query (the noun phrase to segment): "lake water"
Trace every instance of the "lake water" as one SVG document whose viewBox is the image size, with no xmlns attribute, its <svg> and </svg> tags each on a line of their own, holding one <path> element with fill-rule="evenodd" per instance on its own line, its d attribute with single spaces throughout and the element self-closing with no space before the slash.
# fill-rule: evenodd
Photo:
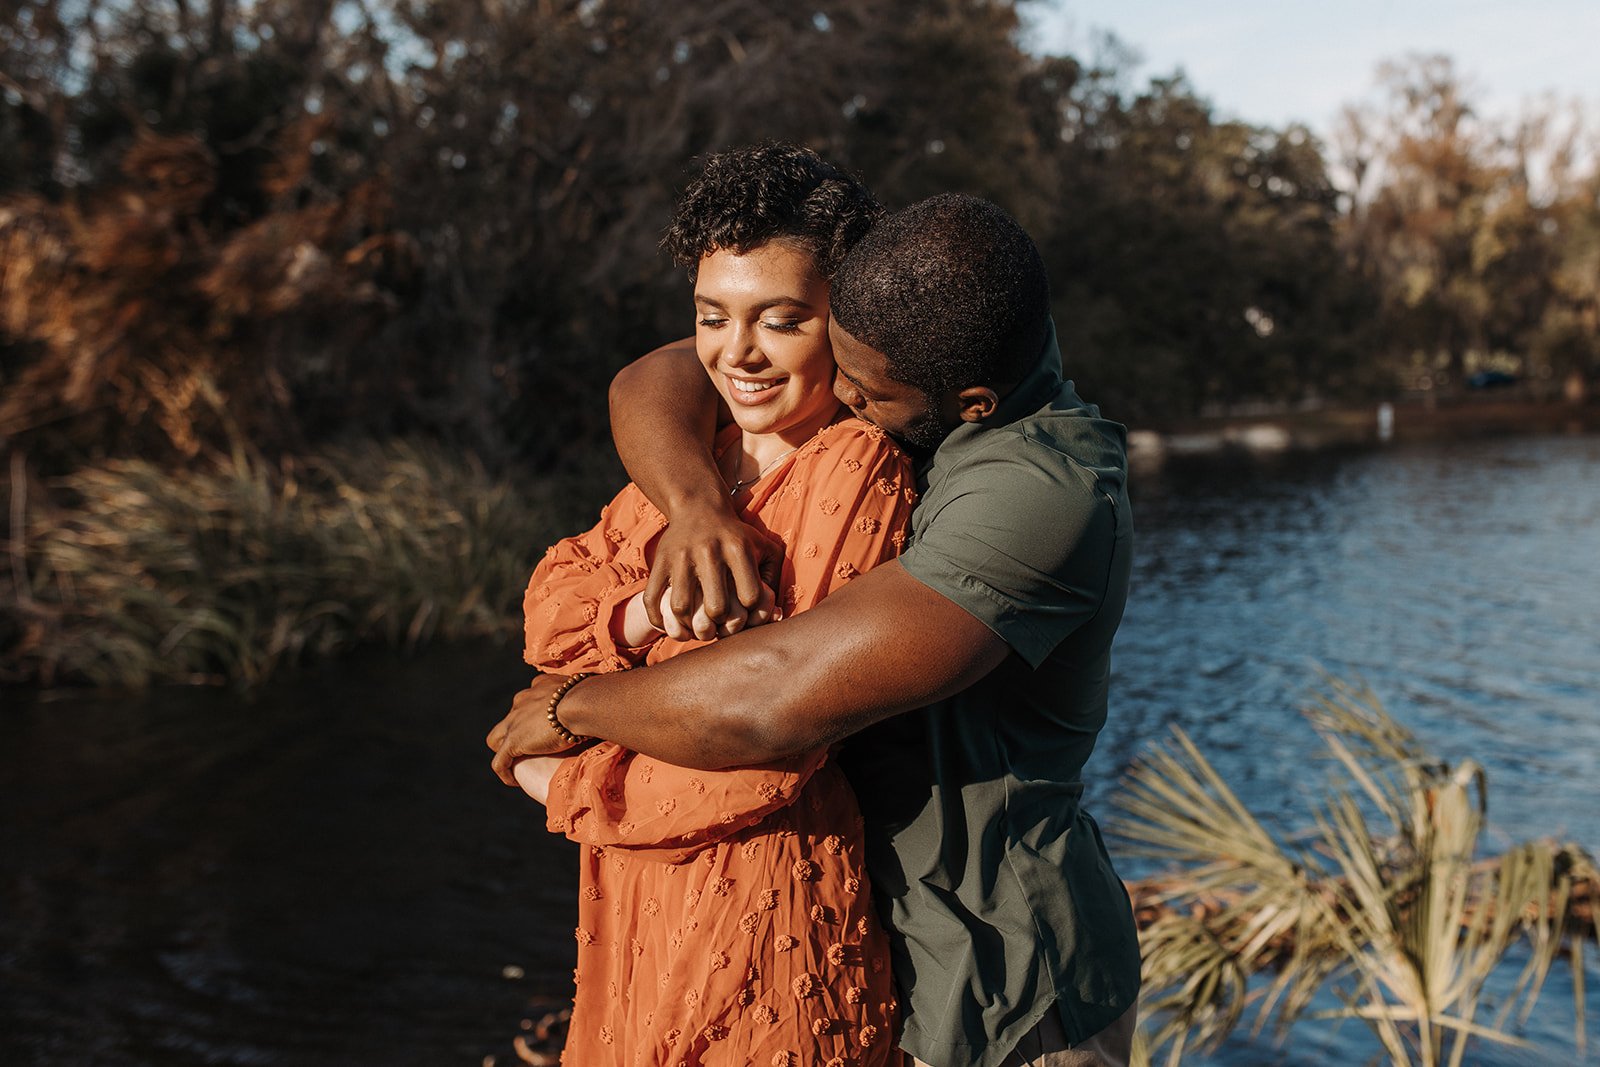
<svg viewBox="0 0 1600 1067">
<path fill-rule="evenodd" d="M 470 647 L 407 663 L 376 653 L 306 673 L 251 696 L 172 689 L 136 699 L 0 697 L 0 1064 L 185 1065 L 511 1064 L 519 1022 L 568 989 L 575 882 L 568 843 L 545 834 L 537 810 L 490 779 L 481 738 L 525 676 L 514 648 Z M 1600 844 L 1600 437 L 1494 439 L 1248 464 L 1197 463 L 1141 473 L 1135 484 L 1138 549 L 1134 595 L 1118 642 L 1113 716 L 1091 768 L 1090 805 L 1104 815 L 1118 775 L 1145 745 L 1181 725 L 1253 808 L 1279 828 L 1301 828 L 1326 765 L 1296 706 L 1318 687 L 1318 669 L 1371 684 L 1395 715 L 1443 757 L 1474 757 L 1488 766 L 1492 849 L 1536 835 Z M 1303 1028 L 1284 1046 L 1238 1040 L 1205 1062 L 1233 1065 L 1360 1063 L 1373 1054 L 1360 1026 Z M 1475 1046 L 1474 1064 L 1575 1063 L 1569 981 L 1558 964 L 1520 1051 Z M 1590 953 L 1587 1001 L 1591 1035 L 1600 1012 L 1600 974 Z"/>
<path fill-rule="evenodd" d="M 1529 838 L 1556 837 L 1600 848 L 1600 464 L 1600 437 L 1502 438 L 1307 458 L 1225 471 L 1215 465 L 1168 469 L 1145 479 L 1134 510 L 1138 535 L 1134 594 L 1118 639 L 1116 704 L 1099 752 L 1103 769 L 1124 768 L 1144 744 L 1180 726 L 1269 827 L 1304 828 L 1330 768 L 1319 741 L 1296 709 L 1323 686 L 1319 672 L 1367 684 L 1430 751 L 1451 761 L 1471 757 L 1486 766 L 1489 796 L 1487 846 L 1495 851 Z M 1559 964 L 1522 1036 L 1537 1044 L 1531 1051 L 1476 1045 L 1467 1062 L 1478 1064 L 1564 1064 L 1596 1061 L 1593 1035 L 1586 1061 L 1573 1048 L 1572 982 Z M 1285 1048 L 1235 1043 L 1214 1057 L 1185 1057 L 1186 1063 L 1307 1065 L 1368 1062 L 1380 1051 L 1357 1023 L 1339 1029 L 1305 1026 Z M 1600 971 L 1590 945 L 1586 1005 L 1591 1036 L 1600 1013 Z"/>
</svg>

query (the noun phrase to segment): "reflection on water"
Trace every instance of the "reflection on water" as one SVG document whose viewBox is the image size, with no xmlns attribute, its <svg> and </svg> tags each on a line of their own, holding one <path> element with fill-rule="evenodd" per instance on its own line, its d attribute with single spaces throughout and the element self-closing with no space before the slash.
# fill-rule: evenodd
<svg viewBox="0 0 1600 1067">
<path fill-rule="evenodd" d="M 164 691 L 141 701 L 81 700 L 5 710 L 0 725 L 0 975 L 0 1064 L 238 1065 L 478 1064 L 493 1051 L 512 1063 L 509 1042 L 531 993 L 565 989 L 570 979 L 575 872 L 567 841 L 548 835 L 534 806 L 490 777 L 482 737 L 527 675 L 515 650 L 478 648 L 411 665 L 373 656 L 275 686 L 255 701 L 209 691 Z M 520 982 L 502 977 L 508 964 L 526 970 Z"/>
<path fill-rule="evenodd" d="M 514 650 L 476 647 L 405 664 L 380 655 L 321 669 L 249 699 L 213 692 L 163 691 L 141 700 L 81 699 L 36 705 L 7 694 L 0 729 L 0 1063 L 189 1065 L 478 1064 L 490 1053 L 511 1064 L 509 1040 L 531 994 L 565 991 L 572 959 L 573 871 L 567 844 L 544 833 L 536 809 L 490 779 L 481 739 L 525 674 Z M 1489 765 L 1493 845 L 1544 834 L 1600 845 L 1593 781 L 1600 766 L 1600 438 L 1580 437 L 1477 442 L 1285 461 L 1271 466 L 1175 466 L 1135 482 L 1139 551 L 1133 599 L 1118 642 L 1114 714 L 1092 768 L 1091 796 L 1102 813 L 1115 776 L 1146 742 L 1181 724 L 1253 807 L 1289 827 L 1304 825 L 1306 788 L 1323 774 L 1314 737 L 1293 710 L 1323 668 L 1369 681 L 1397 715 L 1443 756 L 1474 756 Z M 1232 1065 L 1365 1062 L 1373 1053 L 1360 1026 L 1305 1030 L 1285 1049 L 1235 1047 L 1211 1060 Z M 1558 968 L 1527 1034 L 1541 1051 L 1479 1049 L 1474 1062 L 1501 1065 L 1571 1062 L 1569 985 Z M 1590 963 L 1589 1016 L 1600 1016 L 1600 975 Z"/>
<path fill-rule="evenodd" d="M 1600 437 L 1494 440 L 1315 458 L 1278 468 L 1169 470 L 1152 484 L 1136 484 L 1137 549 L 1132 600 L 1118 639 L 1116 705 L 1101 750 L 1118 767 L 1170 723 L 1179 723 L 1257 803 L 1298 810 L 1297 796 L 1319 747 L 1294 710 L 1322 667 L 1340 678 L 1367 680 L 1402 721 L 1445 757 L 1473 756 L 1489 764 L 1493 826 L 1499 841 L 1551 834 L 1600 845 L 1600 806 L 1558 800 L 1600 770 Z"/>
</svg>

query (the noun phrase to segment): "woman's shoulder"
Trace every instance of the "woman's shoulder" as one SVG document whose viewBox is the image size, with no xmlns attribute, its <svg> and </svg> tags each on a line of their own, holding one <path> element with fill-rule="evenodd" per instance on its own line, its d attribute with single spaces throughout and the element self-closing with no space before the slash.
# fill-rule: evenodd
<svg viewBox="0 0 1600 1067">
<path fill-rule="evenodd" d="M 816 458 L 827 457 L 832 464 L 850 466 L 848 459 L 864 464 L 870 459 L 875 465 L 903 465 L 909 468 L 911 460 L 880 427 L 854 416 L 850 416 L 824 427 L 801 450 L 801 455 Z"/>
<path fill-rule="evenodd" d="M 915 479 L 912 461 L 881 429 L 858 418 L 850 417 L 823 428 L 798 451 L 795 462 L 787 473 L 783 492 L 793 498 L 817 498 L 826 513 L 831 502 L 857 499 L 872 486 L 888 497 L 903 493 L 913 500 Z"/>
</svg>

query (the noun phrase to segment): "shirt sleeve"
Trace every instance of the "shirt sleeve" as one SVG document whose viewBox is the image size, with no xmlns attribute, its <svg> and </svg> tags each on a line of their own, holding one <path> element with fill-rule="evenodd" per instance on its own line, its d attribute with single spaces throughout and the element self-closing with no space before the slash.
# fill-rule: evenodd
<svg viewBox="0 0 1600 1067">
<path fill-rule="evenodd" d="M 532 574 L 524 599 L 525 660 L 543 671 L 568 673 L 618 670 L 641 662 L 649 648 L 621 645 L 613 635 L 612 622 L 630 598 L 643 589 L 647 578 L 647 547 L 664 526 L 664 520 L 635 486 L 629 486 L 603 510 L 600 522 L 588 532 L 553 544 Z"/>
<path fill-rule="evenodd" d="M 666 852 L 676 857 L 720 841 L 792 801 L 806 781 L 826 762 L 826 748 L 772 763 L 720 771 L 699 771 L 677 767 L 605 742 L 576 755 L 552 778 L 546 802 L 548 827 L 582 843 Z M 787 545 L 782 598 L 787 615 L 806 610 L 861 573 L 896 555 L 904 543 L 914 499 L 909 462 L 888 442 L 853 427 L 815 439 L 797 462 L 771 508 L 771 529 Z M 651 660 L 697 647 L 698 643 L 662 641 Z"/>
<path fill-rule="evenodd" d="M 1100 611 L 1113 573 L 1112 561 L 1126 516 L 1118 514 L 1117 502 L 1067 457 L 1044 444 L 1021 436 L 1010 435 L 945 475 L 954 482 L 940 489 L 938 511 L 919 517 L 919 534 L 899 562 L 909 574 L 979 619 L 1035 669 L 1068 636 Z"/>
</svg>

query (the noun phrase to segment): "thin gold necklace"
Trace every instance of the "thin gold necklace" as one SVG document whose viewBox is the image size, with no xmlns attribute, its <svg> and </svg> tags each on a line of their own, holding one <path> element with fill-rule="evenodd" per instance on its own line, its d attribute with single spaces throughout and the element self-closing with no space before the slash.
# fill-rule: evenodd
<svg viewBox="0 0 1600 1067">
<path fill-rule="evenodd" d="M 729 491 L 730 496 L 736 495 L 741 491 L 757 482 L 780 462 L 796 451 L 799 446 L 795 446 L 788 449 L 767 463 L 752 477 L 734 482 Z"/>
</svg>

